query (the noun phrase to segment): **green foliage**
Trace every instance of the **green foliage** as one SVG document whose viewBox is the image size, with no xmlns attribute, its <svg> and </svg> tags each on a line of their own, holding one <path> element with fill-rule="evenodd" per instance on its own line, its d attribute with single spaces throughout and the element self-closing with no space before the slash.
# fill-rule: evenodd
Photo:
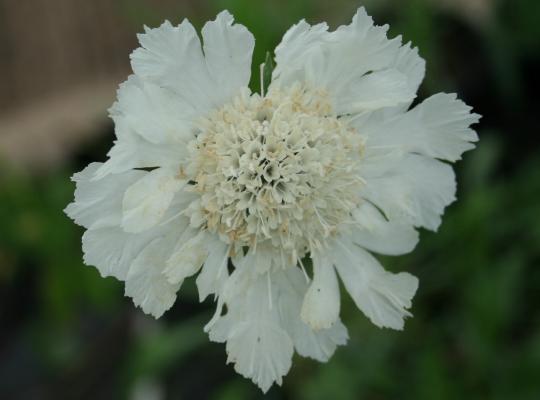
<svg viewBox="0 0 540 400">
<path fill-rule="evenodd" d="M 0 234 L 0 255 L 7 260 L 2 269 L 7 271 L 2 284 L 9 284 L 19 273 L 31 276 L 31 281 L 36 284 L 36 305 L 43 314 L 44 321 L 68 322 L 75 317 L 77 306 L 86 305 L 93 307 L 109 307 L 111 299 L 117 296 L 113 280 L 102 280 L 95 271 L 83 265 L 79 239 L 82 230 L 76 227 L 64 214 L 62 210 L 71 199 L 74 187 L 70 182 L 68 175 L 61 173 L 55 176 L 32 178 L 9 174 L 0 179 L 0 219 L 2 223 Z"/>
</svg>

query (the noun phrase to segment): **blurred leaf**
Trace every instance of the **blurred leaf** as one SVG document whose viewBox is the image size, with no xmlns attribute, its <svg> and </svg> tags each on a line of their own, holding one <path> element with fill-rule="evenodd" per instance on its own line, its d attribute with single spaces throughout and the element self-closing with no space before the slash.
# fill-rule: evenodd
<svg viewBox="0 0 540 400">
<path fill-rule="evenodd" d="M 208 342 L 208 336 L 203 332 L 202 328 L 211 317 L 205 314 L 204 317 L 198 316 L 181 322 L 173 326 L 162 327 L 148 332 L 142 332 L 138 339 L 134 345 L 128 364 L 131 371 L 131 379 L 142 376 L 157 376 L 175 363 L 181 363 L 183 358 L 195 350 L 200 346 Z"/>
</svg>

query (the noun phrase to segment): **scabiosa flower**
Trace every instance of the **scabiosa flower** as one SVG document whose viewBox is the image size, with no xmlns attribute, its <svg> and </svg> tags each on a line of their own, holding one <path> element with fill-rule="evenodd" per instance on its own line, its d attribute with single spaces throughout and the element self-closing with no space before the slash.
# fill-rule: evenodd
<svg viewBox="0 0 540 400">
<path fill-rule="evenodd" d="M 174 302 L 184 279 L 195 275 L 201 301 L 212 295 L 217 311 L 205 328 L 211 340 L 225 343 L 229 363 L 265 391 L 289 371 L 293 352 L 325 362 L 349 337 L 340 319 L 339 279 L 360 310 L 377 326 L 401 330 L 419 281 L 405 271 L 397 274 L 386 271 L 372 254 L 399 255 L 412 251 L 418 240 L 417 228 L 438 229 L 444 208 L 454 200 L 456 185 L 450 162 L 456 161 L 478 138 L 469 126 L 480 118 L 452 94 L 438 94 L 409 110 L 424 75 L 425 65 L 415 49 L 401 43 L 401 38 L 387 39 L 387 27 L 377 27 L 361 7 L 349 25 L 330 32 L 324 23 L 312 26 L 302 21 L 290 29 L 274 52 L 276 65 L 266 93 L 252 93 L 248 87 L 255 38 L 226 11 L 202 28 L 202 43 L 188 20 L 175 27 L 167 22 L 138 36 L 141 46 L 130 55 L 134 74 L 121 86 L 110 114 L 115 123 L 117 139 L 105 163 L 93 163 L 72 178 L 76 183 L 75 201 L 68 206 L 65 213 L 87 229 L 83 237 L 84 263 L 96 266 L 102 275 L 125 281 L 125 293 L 145 312 L 159 318 Z"/>
</svg>

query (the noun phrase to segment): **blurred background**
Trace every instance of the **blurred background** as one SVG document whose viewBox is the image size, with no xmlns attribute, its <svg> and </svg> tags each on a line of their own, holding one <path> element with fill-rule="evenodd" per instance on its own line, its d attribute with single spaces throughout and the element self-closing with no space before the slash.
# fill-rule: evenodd
<svg viewBox="0 0 540 400">
<path fill-rule="evenodd" d="M 183 287 L 175 307 L 158 321 L 141 313 L 123 294 L 123 286 L 112 278 L 102 279 L 94 268 L 83 265 L 80 241 L 83 232 L 61 212 L 73 197 L 74 186 L 68 178 L 92 160 L 102 161 L 113 140 L 113 127 L 105 112 L 114 100 L 116 87 L 130 72 L 128 54 L 137 46 L 135 33 L 169 18 L 174 24 L 187 17 L 199 28 L 225 7 L 253 32 L 257 40 L 254 71 L 290 25 L 304 17 L 310 22 L 326 21 L 333 27 L 349 22 L 358 5 L 364 5 L 379 25 L 390 23 L 391 36 L 401 34 L 419 48 L 428 65 L 420 100 L 438 91 L 455 92 L 484 117 L 477 127 L 481 141 L 457 166 L 460 200 L 449 207 L 438 234 L 422 231 L 420 244 L 412 254 L 384 261 L 389 270 L 413 272 L 422 282 L 412 310 L 415 316 L 401 333 L 374 327 L 344 295 L 342 318 L 349 328 L 350 340 L 326 365 L 297 357 L 282 387 L 272 387 L 267 399 L 540 399 L 540 152 L 539 123 L 540 97 L 540 0 L 410 0 L 406 1 L 296 0 L 265 1 L 239 0 L 190 1 L 180 0 L 0 0 L 0 399 L 118 399 L 141 400 L 195 399 L 236 400 L 263 398 L 260 390 L 225 365 L 224 345 L 209 342 L 201 328 L 213 311 L 210 301 L 199 305 L 193 282 Z M 258 89 L 256 72 L 252 89 Z"/>
</svg>

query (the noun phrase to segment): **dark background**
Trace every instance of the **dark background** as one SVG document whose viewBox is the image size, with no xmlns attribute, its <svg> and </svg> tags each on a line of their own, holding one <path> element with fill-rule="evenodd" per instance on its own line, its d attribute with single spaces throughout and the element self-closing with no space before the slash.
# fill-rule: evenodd
<svg viewBox="0 0 540 400">
<path fill-rule="evenodd" d="M 237 400 L 263 398 L 260 390 L 225 365 L 224 345 L 210 342 L 202 330 L 214 307 L 209 301 L 199 305 L 193 283 L 185 284 L 175 306 L 159 320 L 143 315 L 123 294 L 123 285 L 112 278 L 102 279 L 94 268 L 83 266 L 80 242 L 82 231 L 61 212 L 74 195 L 69 176 L 93 160 L 104 160 L 113 139 L 113 129 L 105 111 L 114 99 L 116 85 L 129 75 L 129 53 L 136 45 L 135 33 L 142 31 L 142 25 L 157 26 L 166 17 L 176 24 L 187 16 L 198 28 L 225 7 L 256 36 L 253 89 L 257 89 L 258 68 L 267 50 L 272 50 L 288 27 L 304 17 L 310 22 L 327 21 L 332 27 L 349 22 L 360 2 L 345 0 L 220 1 L 80 0 L 0 0 L 0 399 L 124 399 L 137 400 L 192 399 Z M 416 45 L 427 62 L 427 77 L 419 92 L 421 99 L 440 91 L 455 92 L 484 117 L 478 127 L 480 144 L 458 164 L 458 201 L 449 207 L 438 233 L 422 231 L 420 245 L 409 255 L 383 261 L 387 269 L 409 271 L 421 279 L 412 312 L 403 332 L 376 329 L 343 295 L 342 318 L 348 327 L 351 339 L 326 365 L 297 357 L 282 387 L 272 387 L 267 399 L 540 399 L 540 154 L 539 147 L 540 79 L 540 0 L 442 0 L 362 1 L 378 24 L 390 23 L 392 36 L 401 34 Z"/>
</svg>

